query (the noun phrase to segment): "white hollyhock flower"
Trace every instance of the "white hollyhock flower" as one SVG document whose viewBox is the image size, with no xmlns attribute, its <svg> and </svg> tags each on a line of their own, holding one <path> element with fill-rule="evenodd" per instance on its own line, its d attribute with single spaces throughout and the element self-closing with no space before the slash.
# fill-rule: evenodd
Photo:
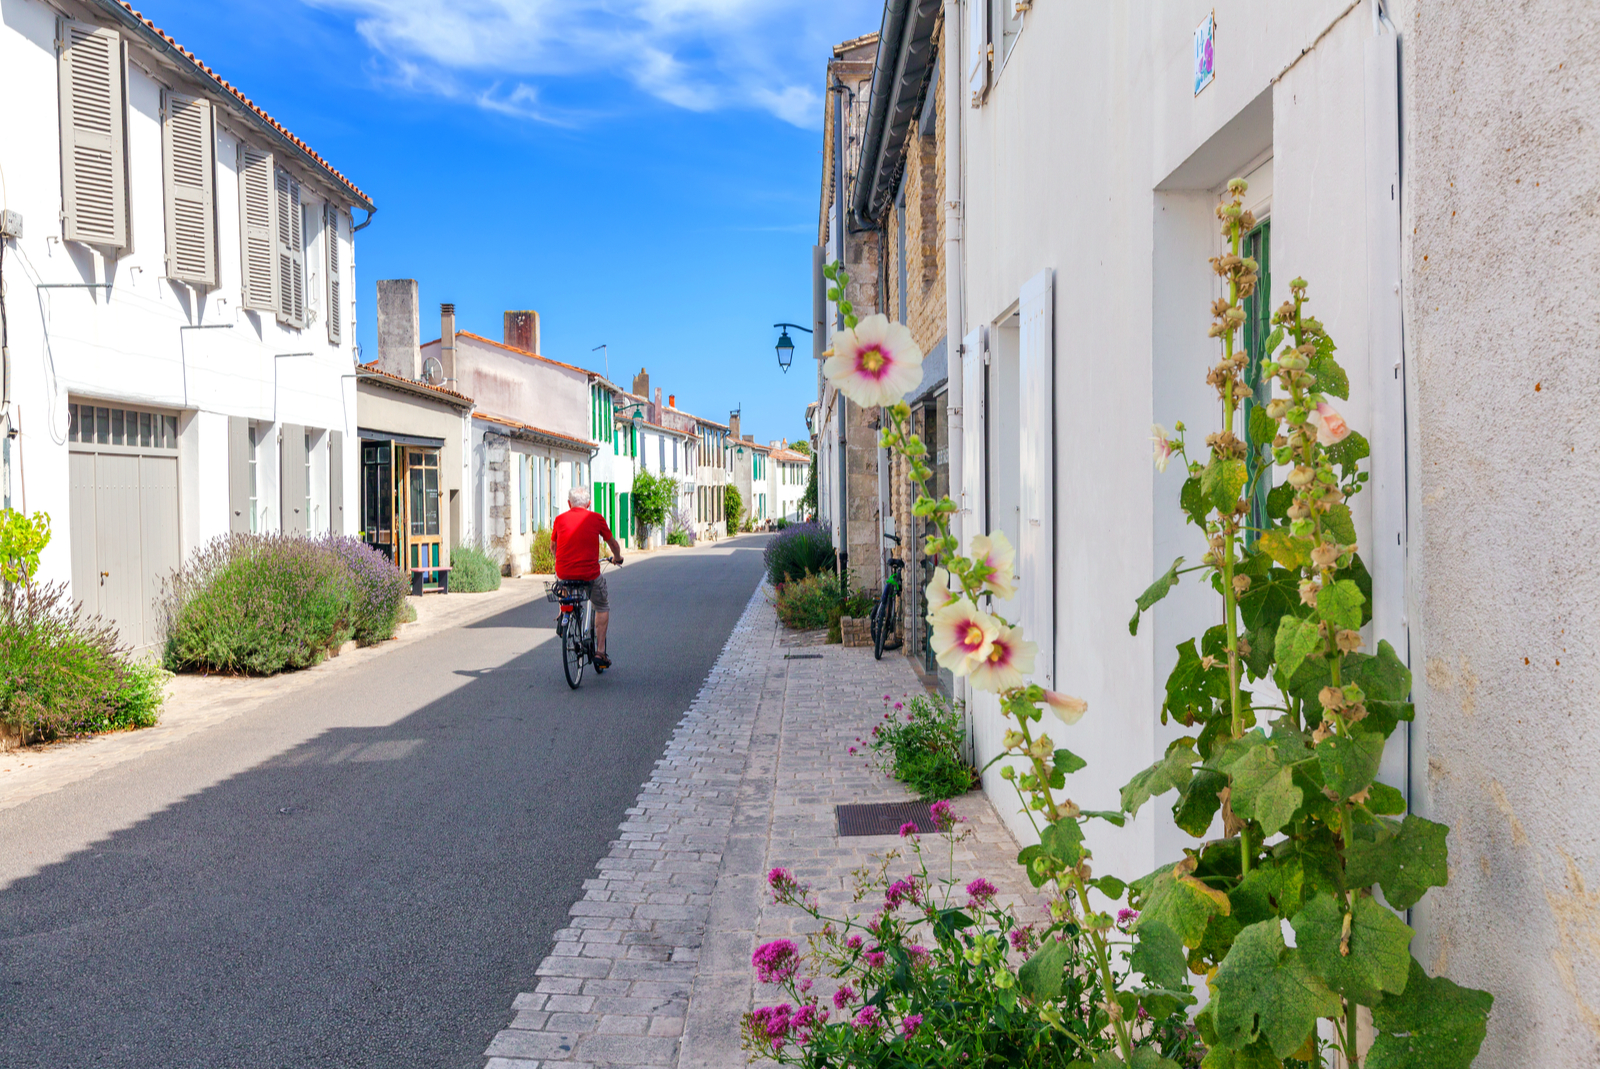
<svg viewBox="0 0 1600 1069">
<path fill-rule="evenodd" d="M 869 407 L 894 404 L 921 382 L 923 355 L 906 326 L 891 322 L 881 313 L 863 318 L 855 327 L 835 335 L 830 355 L 822 367 L 827 380 L 858 405 Z"/>
<path fill-rule="evenodd" d="M 970 601 L 959 599 L 933 614 L 931 639 L 938 663 L 958 676 L 967 674 L 973 663 L 989 654 L 994 639 L 1002 626 L 994 617 L 978 609 Z"/>
<path fill-rule="evenodd" d="M 995 532 L 989 536 L 979 535 L 971 539 L 970 556 L 981 566 L 980 571 L 990 591 L 997 597 L 1006 600 L 1015 596 L 1016 590 L 1014 579 L 1015 552 L 1004 532 Z"/>
<path fill-rule="evenodd" d="M 973 686 L 980 690 L 998 693 L 1023 685 L 1025 675 L 1033 670 L 1037 649 L 1037 644 L 1022 638 L 1020 628 L 1014 629 L 1001 624 L 987 654 L 973 663 L 969 673 Z"/>
</svg>

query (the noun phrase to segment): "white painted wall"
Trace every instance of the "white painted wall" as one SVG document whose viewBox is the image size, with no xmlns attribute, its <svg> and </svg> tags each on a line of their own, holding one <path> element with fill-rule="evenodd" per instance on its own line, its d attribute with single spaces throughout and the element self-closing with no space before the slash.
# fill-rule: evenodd
<svg viewBox="0 0 1600 1069">
<path fill-rule="evenodd" d="M 240 135 L 267 143 L 219 107 L 216 143 L 216 202 L 220 285 L 207 294 L 164 279 L 165 237 L 159 109 L 163 78 L 136 44 L 131 50 L 127 105 L 132 247 L 110 261 L 96 249 L 60 240 L 61 192 L 55 10 L 38 0 L 0 0 L 0 102 L 6 102 L 5 136 L 0 140 L 5 206 L 24 215 L 25 237 L 7 243 L 5 281 L 12 361 L 12 422 L 20 431 L 13 453 L 11 494 L 14 506 L 52 513 L 54 536 L 41 561 L 41 579 L 70 579 L 71 541 L 65 435 L 68 397 L 153 406 L 180 411 L 180 520 L 185 554 L 227 528 L 227 416 L 297 424 L 345 434 L 345 523 L 353 527 L 357 508 L 354 390 L 348 381 L 354 347 L 354 287 L 347 273 L 355 257 L 345 235 L 345 342 L 337 347 L 327 342 L 323 235 L 315 234 L 307 254 L 309 303 L 318 315 L 303 331 L 284 327 L 271 316 L 239 310 L 240 261 L 236 162 Z M 298 172 L 314 215 L 334 189 L 309 172 Z M 275 450 L 263 450 L 263 500 L 276 504 Z M 35 289 L 41 284 L 111 282 L 111 289 Z M 274 353 L 309 352 L 309 356 L 274 360 Z M 226 329 L 179 331 L 199 323 Z"/>
</svg>

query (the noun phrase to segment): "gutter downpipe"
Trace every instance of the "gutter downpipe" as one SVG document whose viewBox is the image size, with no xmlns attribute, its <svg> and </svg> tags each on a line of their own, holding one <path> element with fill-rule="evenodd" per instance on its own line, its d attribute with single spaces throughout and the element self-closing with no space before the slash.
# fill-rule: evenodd
<svg viewBox="0 0 1600 1069">
<path fill-rule="evenodd" d="M 849 553 L 848 529 L 849 525 L 847 483 L 848 459 L 847 455 L 848 397 L 838 394 L 839 428 L 838 442 L 839 458 L 838 500 L 839 504 L 838 529 L 839 545 L 837 563 L 842 605 L 846 603 Z M 845 87 L 836 75 L 831 90 L 834 94 L 834 199 L 835 216 L 834 229 L 837 260 L 842 267 L 846 262 L 846 251 L 843 134 Z M 844 330 L 844 314 L 841 309 L 837 314 L 836 331 Z M 841 299 L 846 296 L 841 288 Z"/>
<path fill-rule="evenodd" d="M 947 451 L 949 471 L 948 484 L 959 501 L 964 478 L 963 406 L 964 402 L 963 301 L 962 167 L 963 163 L 961 132 L 964 112 L 962 108 L 960 46 L 962 21 L 960 0 L 944 0 L 942 37 L 939 61 L 943 65 L 945 161 L 945 273 L 947 324 L 946 352 L 956 358 L 947 362 Z M 956 536 L 964 546 L 970 537 L 968 512 L 957 511 L 954 526 Z M 969 716 L 967 726 L 969 758 L 975 757 L 975 741 Z M 970 699 L 963 681 L 956 681 L 954 699 Z"/>
</svg>

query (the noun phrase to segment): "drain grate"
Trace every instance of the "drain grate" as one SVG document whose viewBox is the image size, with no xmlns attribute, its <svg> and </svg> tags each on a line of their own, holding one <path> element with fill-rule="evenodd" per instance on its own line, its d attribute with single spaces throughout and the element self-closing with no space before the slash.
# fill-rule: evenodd
<svg viewBox="0 0 1600 1069">
<path fill-rule="evenodd" d="M 836 806 L 837 829 L 839 837 L 897 835 L 904 823 L 915 823 L 919 833 L 928 834 L 935 830 L 928 804 L 920 802 L 887 803 L 843 805 Z"/>
<path fill-rule="evenodd" d="M 824 659 L 823 655 L 819 654 L 785 654 L 783 658 L 787 660 L 798 659 Z"/>
</svg>

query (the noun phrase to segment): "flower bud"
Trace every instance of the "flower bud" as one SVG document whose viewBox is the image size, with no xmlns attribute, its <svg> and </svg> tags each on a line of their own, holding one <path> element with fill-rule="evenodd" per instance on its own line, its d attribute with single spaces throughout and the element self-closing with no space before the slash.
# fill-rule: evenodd
<svg viewBox="0 0 1600 1069">
<path fill-rule="evenodd" d="M 1336 637 L 1336 642 L 1339 650 L 1344 653 L 1351 653 L 1357 651 L 1363 644 L 1359 632 L 1352 630 L 1341 630 Z"/>
<path fill-rule="evenodd" d="M 1247 592 L 1251 585 L 1251 577 L 1242 574 L 1234 576 L 1232 583 L 1236 596 L 1241 596 Z"/>
<path fill-rule="evenodd" d="M 1010 766 L 1003 766 L 1000 773 L 1001 778 L 1009 782 L 1014 780 L 1016 776 L 1016 771 L 1014 767 Z"/>
<path fill-rule="evenodd" d="M 1265 407 L 1268 417 L 1280 421 L 1288 410 L 1289 403 L 1286 399 L 1276 398 L 1267 402 Z"/>
<path fill-rule="evenodd" d="M 1333 686 L 1326 686 L 1321 689 L 1318 696 L 1321 707 L 1327 710 L 1337 710 L 1344 707 L 1344 697 L 1341 689 Z"/>
<path fill-rule="evenodd" d="M 1314 547 L 1311 554 L 1313 565 L 1319 569 L 1327 569 L 1333 567 L 1343 552 L 1343 547 L 1335 543 L 1323 543 Z"/>
<path fill-rule="evenodd" d="M 1290 485 L 1299 488 L 1307 485 L 1314 479 L 1314 472 L 1309 468 L 1303 465 L 1297 465 L 1288 475 L 1287 480 Z"/>
</svg>

